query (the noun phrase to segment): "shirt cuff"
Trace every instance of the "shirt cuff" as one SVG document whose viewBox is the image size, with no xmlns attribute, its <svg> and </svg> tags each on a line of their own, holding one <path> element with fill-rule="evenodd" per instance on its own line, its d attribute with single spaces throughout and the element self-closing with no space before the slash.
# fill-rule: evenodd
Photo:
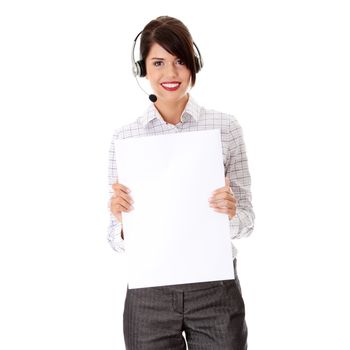
<svg viewBox="0 0 350 350">
<path fill-rule="evenodd" d="M 124 241 L 121 236 L 121 234 L 122 224 L 113 220 L 112 221 L 108 229 L 108 241 L 113 249 L 116 251 L 120 253 L 125 252 L 125 245 Z"/>
<path fill-rule="evenodd" d="M 243 208 L 245 209 L 242 208 L 238 209 L 236 215 L 230 221 L 230 235 L 231 239 L 236 239 L 244 237 L 248 237 L 252 232 L 254 228 L 254 222 L 255 216 L 253 211 L 249 209 Z"/>
</svg>

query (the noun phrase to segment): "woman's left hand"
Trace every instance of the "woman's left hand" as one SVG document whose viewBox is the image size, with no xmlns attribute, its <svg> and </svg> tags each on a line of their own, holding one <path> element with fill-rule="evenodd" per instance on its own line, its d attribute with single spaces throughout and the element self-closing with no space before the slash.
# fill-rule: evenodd
<svg viewBox="0 0 350 350">
<path fill-rule="evenodd" d="M 228 215 L 230 220 L 236 215 L 236 199 L 230 185 L 229 179 L 226 176 L 225 181 L 225 187 L 220 188 L 214 191 L 212 195 L 209 199 L 210 206 L 214 208 L 214 210 L 218 212 L 225 213 Z"/>
</svg>

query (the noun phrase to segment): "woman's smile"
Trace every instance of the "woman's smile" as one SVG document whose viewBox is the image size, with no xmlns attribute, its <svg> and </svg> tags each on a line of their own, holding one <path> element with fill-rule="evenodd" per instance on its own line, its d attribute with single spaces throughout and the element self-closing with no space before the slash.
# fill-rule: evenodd
<svg viewBox="0 0 350 350">
<path fill-rule="evenodd" d="M 175 91 L 179 88 L 181 83 L 179 82 L 163 82 L 165 83 L 161 83 L 161 85 L 165 90 L 170 91 Z"/>
</svg>

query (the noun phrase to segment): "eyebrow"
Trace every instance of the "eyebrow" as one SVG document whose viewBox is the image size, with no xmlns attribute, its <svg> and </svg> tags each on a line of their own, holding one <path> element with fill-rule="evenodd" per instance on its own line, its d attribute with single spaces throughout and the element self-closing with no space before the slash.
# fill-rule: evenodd
<svg viewBox="0 0 350 350">
<path fill-rule="evenodd" d="M 161 58 L 153 57 L 152 60 L 164 60 L 164 58 Z"/>
</svg>

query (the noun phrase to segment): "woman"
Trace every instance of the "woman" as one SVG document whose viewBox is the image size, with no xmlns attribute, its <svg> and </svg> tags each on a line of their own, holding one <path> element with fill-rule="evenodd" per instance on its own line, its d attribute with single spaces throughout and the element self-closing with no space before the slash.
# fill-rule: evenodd
<svg viewBox="0 0 350 350">
<path fill-rule="evenodd" d="M 167 16 L 161 16 L 148 23 L 141 33 L 140 52 L 141 60 L 133 63 L 134 75 L 147 78 L 155 95 L 149 96 L 153 102 L 144 115 L 135 122 L 115 131 L 110 149 L 109 180 L 111 198 L 110 202 L 111 218 L 108 235 L 108 241 L 117 252 L 124 252 L 124 233 L 122 227 L 122 212 L 126 213 L 133 210 L 131 193 L 126 185 L 118 183 L 114 142 L 118 138 L 134 137 L 177 132 L 196 131 L 206 129 L 220 129 L 223 149 L 226 183 L 224 187 L 217 189 L 207 204 L 220 215 L 227 215 L 230 223 L 230 235 L 232 239 L 248 236 L 252 232 L 254 224 L 254 215 L 251 202 L 250 179 L 242 131 L 235 117 L 199 106 L 187 91 L 195 85 L 197 74 L 203 66 L 202 58 L 186 26 L 180 20 Z M 126 349 L 150 349 L 154 350 L 177 349 L 186 349 L 185 334 L 189 349 L 230 349 L 239 350 L 247 348 L 247 329 L 245 319 L 245 310 L 236 268 L 236 250 L 232 244 L 232 249 L 235 279 L 229 280 L 135 289 L 127 289 L 124 312 L 124 334 Z"/>
</svg>

